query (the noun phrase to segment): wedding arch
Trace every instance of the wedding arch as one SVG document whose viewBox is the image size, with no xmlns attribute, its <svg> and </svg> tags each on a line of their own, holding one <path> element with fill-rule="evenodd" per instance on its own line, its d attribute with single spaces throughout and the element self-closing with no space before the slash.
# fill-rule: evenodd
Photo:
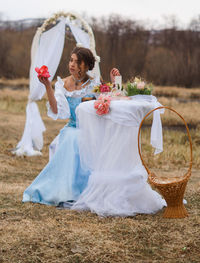
<svg viewBox="0 0 200 263">
<path fill-rule="evenodd" d="M 51 77 L 48 79 L 52 80 L 55 74 L 59 64 L 64 46 L 64 43 L 66 31 L 66 25 L 70 29 L 77 43 L 80 43 L 83 47 L 90 48 L 96 59 L 95 66 L 93 70 L 88 73 L 99 81 L 100 75 L 99 63 L 101 59 L 96 55 L 94 34 L 91 28 L 87 22 L 77 14 L 69 12 L 60 12 L 55 14 L 51 17 L 45 20 L 41 27 L 38 28 L 32 42 L 31 53 L 31 63 L 29 75 L 30 79 L 29 87 L 30 89 L 27 106 L 26 107 L 26 120 L 24 130 L 22 137 L 13 153 L 19 156 L 24 155 L 28 156 L 41 155 L 42 153 L 40 152 L 43 147 L 43 133 L 46 129 L 41 117 L 36 101 L 41 100 L 45 93 L 45 86 L 39 82 L 35 71 L 35 67 L 40 67 L 44 65 L 48 66 Z M 51 29 L 47 29 L 51 26 Z"/>
</svg>

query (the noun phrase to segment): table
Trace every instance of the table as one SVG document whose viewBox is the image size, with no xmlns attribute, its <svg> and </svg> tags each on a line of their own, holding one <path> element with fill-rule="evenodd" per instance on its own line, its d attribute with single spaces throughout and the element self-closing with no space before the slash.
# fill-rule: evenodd
<svg viewBox="0 0 200 263">
<path fill-rule="evenodd" d="M 110 113 L 106 115 L 100 116 L 96 114 L 93 101 L 83 103 L 78 106 L 76 110 L 78 126 L 80 130 L 79 143 L 81 163 L 83 169 L 89 169 L 91 172 L 89 179 L 88 185 L 73 208 L 77 210 L 90 210 L 102 216 L 112 215 L 117 216 L 132 216 L 138 213 L 153 213 L 162 208 L 165 202 L 157 192 L 153 191 L 147 182 L 147 174 L 142 164 L 138 153 L 137 138 L 139 125 L 144 116 L 151 110 L 161 105 L 154 96 L 137 95 L 128 100 L 111 101 L 110 109 Z M 156 149 L 156 153 L 162 151 L 162 127 L 160 117 L 161 112 L 157 111 L 153 118 L 153 122 L 151 130 L 151 143 Z"/>
</svg>

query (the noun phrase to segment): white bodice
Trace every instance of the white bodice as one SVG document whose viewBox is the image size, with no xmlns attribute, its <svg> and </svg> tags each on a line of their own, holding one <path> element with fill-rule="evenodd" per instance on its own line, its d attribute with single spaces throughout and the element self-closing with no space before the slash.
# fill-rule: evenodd
<svg viewBox="0 0 200 263">
<path fill-rule="evenodd" d="M 83 88 L 79 90 L 69 91 L 67 91 L 64 87 L 64 82 L 58 75 L 57 80 L 57 81 L 55 84 L 55 91 L 54 95 L 57 102 L 58 113 L 57 114 L 53 113 L 50 107 L 49 102 L 47 102 L 47 110 L 48 108 L 47 115 L 50 117 L 55 120 L 58 119 L 68 119 L 70 116 L 70 108 L 68 102 L 66 98 L 68 97 L 72 97 L 77 98 L 83 97 L 88 94 L 92 94 L 92 91 L 93 87 L 99 84 L 95 79 L 90 80 L 88 84 Z"/>
</svg>

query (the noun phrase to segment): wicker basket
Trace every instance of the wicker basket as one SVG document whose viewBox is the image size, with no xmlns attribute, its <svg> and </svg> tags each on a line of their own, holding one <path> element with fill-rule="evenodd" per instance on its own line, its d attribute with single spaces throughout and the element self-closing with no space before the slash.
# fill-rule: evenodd
<svg viewBox="0 0 200 263">
<path fill-rule="evenodd" d="M 191 138 L 187 124 L 182 116 L 173 109 L 165 106 L 161 106 L 154 109 L 147 113 L 141 122 L 138 133 L 138 149 L 141 160 L 149 176 L 148 175 L 148 180 L 151 185 L 155 187 L 159 191 L 166 201 L 167 205 L 163 215 L 164 218 L 182 218 L 188 216 L 187 210 L 184 206 L 183 201 L 184 194 L 186 187 L 188 181 L 191 175 L 192 163 L 192 145 Z M 190 151 L 191 155 L 189 167 L 187 172 L 183 177 L 179 178 L 175 177 L 169 178 L 160 178 L 150 171 L 143 160 L 140 148 L 140 135 L 142 126 L 144 121 L 150 114 L 156 110 L 160 110 L 158 109 L 167 109 L 174 112 L 175 113 L 182 119 L 186 127 L 190 145 Z"/>
</svg>

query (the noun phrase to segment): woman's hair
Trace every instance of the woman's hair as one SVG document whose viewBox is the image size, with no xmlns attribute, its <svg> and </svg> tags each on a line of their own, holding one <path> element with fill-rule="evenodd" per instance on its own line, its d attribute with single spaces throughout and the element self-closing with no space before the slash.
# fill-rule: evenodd
<svg viewBox="0 0 200 263">
<path fill-rule="evenodd" d="M 87 67 L 88 65 L 88 69 L 91 70 L 94 68 L 95 63 L 95 59 L 93 54 L 90 49 L 82 47 L 75 47 L 72 52 L 71 54 L 76 54 L 78 59 L 78 64 L 79 66 L 82 62 L 82 61 L 84 62 Z"/>
</svg>

